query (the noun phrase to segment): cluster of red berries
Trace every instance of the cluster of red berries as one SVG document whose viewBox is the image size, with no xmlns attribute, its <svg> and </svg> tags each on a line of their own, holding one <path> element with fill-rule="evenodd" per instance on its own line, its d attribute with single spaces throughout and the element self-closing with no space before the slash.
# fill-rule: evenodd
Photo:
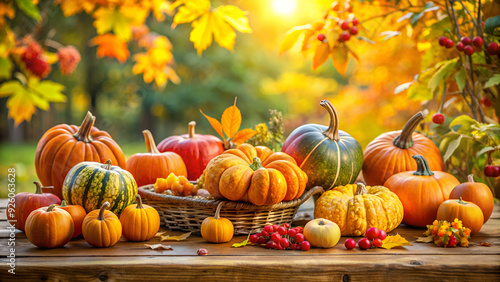
<svg viewBox="0 0 500 282">
<path fill-rule="evenodd" d="M 61 72 L 66 75 L 70 75 L 76 68 L 78 64 L 81 59 L 80 55 L 76 48 L 74 46 L 68 45 L 69 46 L 59 48 L 58 51 L 59 64 Z"/>
<path fill-rule="evenodd" d="M 46 56 L 45 56 L 41 47 L 36 41 L 30 41 L 28 45 L 26 46 L 24 51 L 21 56 L 21 59 L 24 63 L 26 67 L 30 72 L 39 77 L 42 78 L 46 77 L 50 72 L 51 70 L 51 65 L 47 62 L 48 60 Z"/>
<path fill-rule="evenodd" d="M 372 248 L 377 248 L 382 246 L 383 245 L 383 241 L 387 236 L 386 232 L 383 230 L 378 229 L 374 227 L 370 227 L 365 233 L 365 237 L 360 239 L 357 244 L 361 250 L 366 250 Z M 354 239 L 350 238 L 346 240 L 344 244 L 347 249 L 350 250 L 354 249 L 356 247 L 356 243 Z"/>
<path fill-rule="evenodd" d="M 465 36 L 460 38 L 460 40 L 456 45 L 456 49 L 461 52 L 463 52 L 467 55 L 470 56 L 475 52 L 474 47 L 477 47 L 476 52 L 479 51 L 483 44 L 483 40 L 481 36 L 476 36 L 472 38 Z M 438 41 L 439 41 L 439 45 L 448 48 L 452 48 L 454 45 L 454 41 L 451 39 L 449 39 L 445 36 L 441 36 Z M 495 42 L 491 42 L 487 47 L 487 51 L 489 55 L 495 55 L 499 54 L 499 45 Z"/>
<path fill-rule="evenodd" d="M 358 29 L 357 24 L 358 26 L 359 21 L 358 19 L 354 17 L 351 22 L 352 27 L 348 21 L 343 21 L 340 23 L 340 27 L 343 31 L 340 35 L 339 37 L 339 41 L 342 42 L 348 41 L 350 39 L 351 35 L 354 35 L 358 34 Z M 326 38 L 325 35 L 321 33 L 317 37 L 318 41 L 324 42 L 325 38 Z"/>
<path fill-rule="evenodd" d="M 490 177 L 496 177 L 500 176 L 500 166 L 490 165 L 486 165 L 484 168 L 484 172 L 485 176 Z"/>
<path fill-rule="evenodd" d="M 298 250 L 306 251 L 309 250 L 311 246 L 309 242 L 305 240 L 303 233 L 303 228 L 301 227 L 290 228 L 290 224 L 286 223 L 280 226 L 276 225 L 266 225 L 263 231 L 252 235 L 249 237 L 249 241 L 254 244 L 260 245 L 266 247 L 264 248 L 283 250 L 283 249 Z"/>
</svg>

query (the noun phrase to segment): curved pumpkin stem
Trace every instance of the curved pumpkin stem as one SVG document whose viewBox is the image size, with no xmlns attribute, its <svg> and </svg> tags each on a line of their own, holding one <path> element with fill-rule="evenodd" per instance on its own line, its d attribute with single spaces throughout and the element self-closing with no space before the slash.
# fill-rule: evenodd
<svg viewBox="0 0 500 282">
<path fill-rule="evenodd" d="M 34 181 L 36 182 L 32 182 L 35 184 L 36 188 L 35 194 L 42 194 L 42 189 L 41 191 L 42 186 L 40 182 L 38 181 Z"/>
<path fill-rule="evenodd" d="M 148 153 L 156 154 L 160 154 L 159 150 L 158 150 L 152 134 L 149 130 L 145 130 L 141 132 L 143 133 L 145 139 L 145 143 L 147 148 Z"/>
<path fill-rule="evenodd" d="M 357 183 L 356 186 L 357 184 L 357 188 L 355 194 L 356 195 L 363 195 L 367 193 L 368 192 L 365 185 L 362 183 Z"/>
<path fill-rule="evenodd" d="M 136 208 L 138 209 L 142 209 L 144 208 L 142 203 L 142 199 L 140 195 L 138 194 L 137 193 L 136 198 L 137 205 Z"/>
<path fill-rule="evenodd" d="M 320 105 L 326 109 L 330 116 L 330 123 L 328 128 L 323 133 L 324 135 L 330 139 L 337 141 L 339 140 L 339 132 L 338 115 L 332 103 L 327 100 L 321 100 Z"/>
<path fill-rule="evenodd" d="M 56 206 L 56 204 L 53 204 L 49 206 L 46 211 L 49 212 L 53 211 Z"/>
<path fill-rule="evenodd" d="M 463 201 L 462 197 L 461 196 L 457 202 L 458 202 L 458 203 L 463 205 L 467 205 L 467 202 Z"/>
<path fill-rule="evenodd" d="M 474 176 L 475 175 L 472 174 L 468 175 L 467 179 L 468 177 L 468 182 L 476 182 L 474 180 Z"/>
<path fill-rule="evenodd" d="M 415 155 L 411 157 L 416 160 L 417 164 L 417 171 L 414 172 L 413 175 L 424 176 L 431 176 L 435 174 L 430 170 L 430 169 L 428 164 L 424 157 L 420 155 Z"/>
<path fill-rule="evenodd" d="M 77 132 L 73 135 L 77 140 L 82 141 L 87 143 L 92 142 L 92 138 L 90 133 L 95 121 L 95 116 L 94 116 L 88 111 Z"/>
<path fill-rule="evenodd" d="M 107 170 L 110 170 L 112 166 L 112 162 L 109 158 L 102 167 Z"/>
<path fill-rule="evenodd" d="M 216 210 L 215 214 L 213 218 L 217 220 L 220 219 L 220 212 L 221 208 L 224 203 L 225 202 L 220 202 L 217 207 Z"/>
<path fill-rule="evenodd" d="M 195 130 L 196 122 L 194 121 L 192 121 L 188 123 L 188 130 L 189 130 L 188 132 L 189 138 L 193 138 L 195 135 Z"/>
<path fill-rule="evenodd" d="M 105 219 L 104 216 L 104 211 L 108 208 L 110 207 L 110 203 L 109 202 L 105 202 L 105 204 L 104 202 L 100 209 L 99 214 L 97 218 L 97 220 L 103 221 Z"/>
<path fill-rule="evenodd" d="M 259 170 L 257 169 L 263 168 L 261 161 L 259 157 L 254 157 L 253 160 L 252 164 L 250 164 L 250 168 L 254 171 Z"/>
<path fill-rule="evenodd" d="M 426 112 L 421 111 L 416 114 L 410 118 L 403 128 L 401 134 L 394 139 L 393 144 L 397 147 L 401 148 L 402 149 L 407 149 L 413 146 L 414 142 L 412 138 L 413 133 L 419 124 L 423 121 L 426 116 Z"/>
<path fill-rule="evenodd" d="M 66 201 L 64 200 L 62 200 L 60 207 L 67 207 L 68 206 Z"/>
</svg>

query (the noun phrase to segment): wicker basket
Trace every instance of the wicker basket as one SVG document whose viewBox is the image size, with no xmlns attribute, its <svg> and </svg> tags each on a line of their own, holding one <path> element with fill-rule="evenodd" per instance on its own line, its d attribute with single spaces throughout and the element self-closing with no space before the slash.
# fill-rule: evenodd
<svg viewBox="0 0 500 282">
<path fill-rule="evenodd" d="M 214 216 L 217 206 L 220 202 L 224 202 L 220 212 L 220 216 L 228 219 L 233 223 L 235 235 L 245 235 L 250 233 L 259 232 L 268 224 L 276 224 L 291 223 L 300 205 L 310 198 L 312 195 L 323 192 L 323 188 L 318 186 L 306 191 L 301 197 L 297 199 L 268 206 L 257 206 L 252 204 L 240 202 L 235 202 L 224 200 L 207 200 L 161 194 L 154 192 L 154 185 L 146 185 L 138 188 L 138 192 L 141 196 L 144 203 L 153 207 L 159 212 L 161 220 L 161 225 L 166 227 L 171 230 L 190 231 L 199 234 L 202 222 L 206 217 Z"/>
</svg>

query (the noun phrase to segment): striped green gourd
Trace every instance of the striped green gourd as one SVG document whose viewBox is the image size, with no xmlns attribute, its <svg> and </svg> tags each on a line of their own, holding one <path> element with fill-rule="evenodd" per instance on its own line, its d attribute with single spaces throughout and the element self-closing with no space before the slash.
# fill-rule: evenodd
<svg viewBox="0 0 500 282">
<path fill-rule="evenodd" d="M 313 124 L 306 124 L 299 127 L 291 133 L 284 143 L 282 151 L 290 155 L 296 160 L 297 164 L 308 176 L 307 189 L 317 186 L 321 186 L 326 190 L 332 189 L 335 186 L 350 184 L 354 183 L 363 166 L 363 154 L 362 149 L 358 141 L 344 131 L 339 130 L 338 115 L 333 105 L 328 100 L 322 100 L 320 105 L 326 109 L 330 116 L 330 123 L 328 127 L 323 125 Z"/>
<path fill-rule="evenodd" d="M 74 166 L 68 173 L 63 184 L 62 192 L 64 200 L 70 205 L 82 205 L 88 213 L 101 207 L 103 203 L 108 202 L 111 204 L 109 210 L 118 215 L 127 206 L 132 203 L 138 191 L 136 182 L 131 174 L 127 171 L 117 166 L 112 166 L 109 159 L 105 164 L 94 162 L 82 162 Z"/>
</svg>

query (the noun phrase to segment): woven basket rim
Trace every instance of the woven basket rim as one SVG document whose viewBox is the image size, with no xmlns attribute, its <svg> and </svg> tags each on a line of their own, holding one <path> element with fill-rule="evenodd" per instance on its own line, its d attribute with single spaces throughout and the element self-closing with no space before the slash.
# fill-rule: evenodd
<svg viewBox="0 0 500 282">
<path fill-rule="evenodd" d="M 230 200 L 217 200 L 195 199 L 187 197 L 176 196 L 158 193 L 154 192 L 154 184 L 150 184 L 139 187 L 138 191 L 141 196 L 150 200 L 158 201 L 168 203 L 189 205 L 196 206 L 216 207 L 219 203 L 224 202 L 223 207 L 226 208 L 257 210 L 274 210 L 295 207 L 300 205 L 306 201 L 312 196 L 318 193 L 323 193 L 324 189 L 320 186 L 316 186 L 311 189 L 306 191 L 302 196 L 294 200 L 282 202 L 272 205 L 257 206 L 250 203 L 229 201 Z"/>
</svg>

